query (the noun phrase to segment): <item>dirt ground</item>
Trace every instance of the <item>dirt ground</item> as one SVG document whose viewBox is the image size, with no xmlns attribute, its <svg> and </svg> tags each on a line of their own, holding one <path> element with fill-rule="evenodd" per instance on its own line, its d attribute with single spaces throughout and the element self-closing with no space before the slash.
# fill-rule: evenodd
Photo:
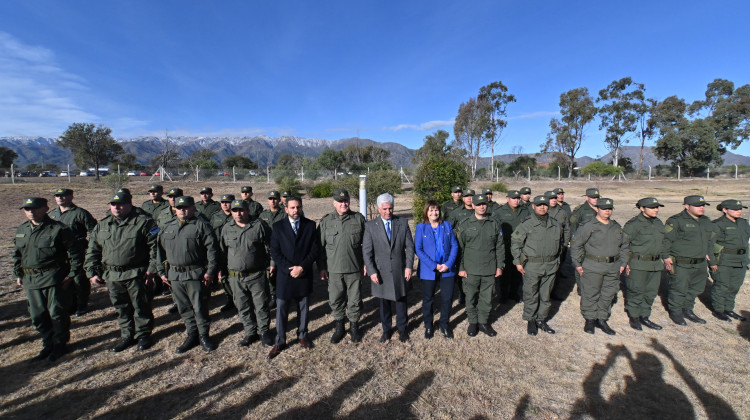
<svg viewBox="0 0 750 420">
<path fill-rule="evenodd" d="M 651 319 L 665 328 L 659 331 L 629 329 L 621 292 L 617 297 L 610 323 L 618 335 L 585 334 L 571 271 L 559 281 L 566 300 L 554 302 L 550 324 L 558 334 L 529 337 L 521 318 L 522 304 L 494 302 L 491 321 L 499 336 L 468 338 L 465 309 L 455 303 L 451 321 L 456 337 L 450 341 L 438 334 L 430 341 L 423 337 L 421 289 L 417 278 L 409 295 L 410 341 L 379 344 L 380 328 L 377 301 L 370 297 L 369 286 L 364 285 L 363 343 L 329 344 L 333 326 L 325 283 L 317 281 L 310 310 L 312 349 L 303 351 L 288 334 L 289 347 L 274 361 L 266 361 L 267 349 L 256 343 L 248 349 L 235 346 L 243 336 L 238 317 L 219 312 L 224 292 L 215 291 L 211 301 L 212 333 L 220 347 L 210 354 L 197 348 L 181 356 L 173 352 L 184 338 L 184 327 L 178 315 L 168 314 L 171 297 L 157 297 L 154 302 L 156 345 L 144 353 L 132 348 L 118 354 L 107 351 L 120 335 L 106 289 L 93 290 L 90 313 L 72 321 L 70 352 L 56 363 L 29 361 L 42 347 L 27 315 L 25 296 L 12 279 L 11 251 L 14 228 L 26 219 L 18 208 L 24 197 L 39 195 L 51 198 L 55 187 L 68 185 L 65 179 L 35 180 L 14 185 L 0 184 L 0 395 L 0 418 L 204 418 L 212 414 L 227 418 L 541 418 L 606 418 L 719 419 L 750 418 L 750 402 L 746 388 L 750 358 L 750 324 L 715 320 L 706 305 L 710 282 L 695 311 L 709 323 L 679 327 L 667 319 L 664 289 L 657 298 Z M 603 195 L 615 199 L 614 219 L 623 224 L 638 212 L 633 206 L 638 198 L 655 195 L 667 205 L 659 213 L 662 220 L 680 211 L 683 195 L 703 194 L 711 205 L 706 214 L 712 218 L 719 217 L 714 205 L 726 198 L 748 199 L 748 180 L 631 181 L 627 182 L 565 181 L 508 182 L 513 189 L 529 185 L 535 194 L 563 185 L 568 203 L 578 205 L 587 186 L 599 187 Z M 111 191 L 91 180 L 78 178 L 72 183 L 77 203 L 99 218 L 104 216 Z M 196 196 L 200 186 L 212 185 L 216 195 L 239 192 L 240 183 L 199 183 L 186 181 L 173 184 Z M 311 199 L 304 202 L 306 216 L 318 220 L 333 208 L 329 199 Z M 745 286 L 738 295 L 736 311 L 750 318 L 750 290 Z M 397 213 L 410 218 L 411 193 L 409 189 L 395 200 Z M 130 182 L 136 204 L 146 200 L 146 178 Z M 272 184 L 251 183 L 261 204 Z M 290 329 L 295 329 L 296 317 L 291 316 Z M 496 194 L 495 201 L 504 202 L 503 194 Z"/>
</svg>

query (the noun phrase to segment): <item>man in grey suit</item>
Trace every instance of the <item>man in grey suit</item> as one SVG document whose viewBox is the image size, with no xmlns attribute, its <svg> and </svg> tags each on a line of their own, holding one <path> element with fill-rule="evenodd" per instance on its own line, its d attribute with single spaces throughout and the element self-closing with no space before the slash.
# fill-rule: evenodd
<svg viewBox="0 0 750 420">
<path fill-rule="evenodd" d="M 405 343 L 408 339 L 407 322 L 407 299 L 406 295 L 410 285 L 414 258 L 414 241 L 407 220 L 399 217 L 393 217 L 394 197 L 388 193 L 378 196 L 377 205 L 380 216 L 366 223 L 363 241 L 363 256 L 367 272 L 372 282 L 372 292 L 373 296 L 380 298 L 380 310 L 383 333 L 380 339 L 381 344 L 388 341 L 391 335 L 392 323 L 391 301 L 395 301 L 397 317 L 397 326 L 400 341 Z"/>
</svg>

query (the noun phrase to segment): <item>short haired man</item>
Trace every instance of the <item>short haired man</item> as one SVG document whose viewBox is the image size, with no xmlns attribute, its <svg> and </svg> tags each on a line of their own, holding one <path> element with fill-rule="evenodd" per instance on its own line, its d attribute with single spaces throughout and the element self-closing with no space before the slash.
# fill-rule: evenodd
<svg viewBox="0 0 750 420">
<path fill-rule="evenodd" d="M 521 302 L 523 293 L 521 285 L 522 283 L 522 275 L 517 271 L 516 267 L 512 262 L 513 258 L 510 251 L 510 246 L 511 236 L 513 232 L 520 224 L 524 220 L 529 216 L 530 207 L 524 206 L 520 190 L 508 190 L 506 193 L 506 203 L 501 206 L 493 213 L 489 216 L 495 220 L 500 224 L 502 231 L 504 243 L 505 259 L 505 266 L 503 278 L 500 282 L 500 298 L 508 301 Z"/>
<path fill-rule="evenodd" d="M 462 190 L 462 195 L 463 205 L 451 211 L 451 213 L 446 215 L 446 220 L 451 223 L 454 228 L 455 229 L 461 221 L 469 217 L 474 215 L 474 211 L 472 201 L 475 194 L 475 190 L 466 188 Z"/>
<path fill-rule="evenodd" d="M 724 214 L 713 222 L 717 229 L 717 238 L 714 250 L 718 268 L 711 275 L 714 282 L 711 291 L 711 299 L 713 314 L 716 318 L 725 321 L 731 321 L 730 317 L 740 321 L 746 321 L 746 317 L 740 315 L 733 311 L 735 304 L 735 299 L 743 283 L 748 263 L 748 242 L 750 238 L 750 228 L 747 219 L 741 217 L 743 208 L 748 208 L 740 200 L 729 199 L 721 202 L 716 208 Z"/>
<path fill-rule="evenodd" d="M 142 204 L 141 208 L 147 213 L 156 221 L 160 212 L 169 208 L 170 206 L 168 201 L 163 198 L 163 185 L 155 184 L 149 187 L 148 192 L 150 198 Z"/>
<path fill-rule="evenodd" d="M 206 221 L 210 221 L 213 215 L 217 212 L 221 210 L 220 202 L 213 200 L 213 192 L 211 187 L 202 187 L 199 193 L 201 197 L 201 201 L 196 203 L 196 207 L 198 215 L 202 216 Z"/>
<path fill-rule="evenodd" d="M 462 206 L 463 204 L 461 199 L 462 197 L 462 187 L 458 186 L 451 187 L 451 195 L 452 199 L 446 201 L 442 204 L 441 209 L 441 213 L 443 217 L 447 217 L 452 211 Z"/>
<path fill-rule="evenodd" d="M 222 230 L 225 225 L 233 220 L 231 209 L 231 203 L 235 200 L 235 196 L 231 194 L 226 194 L 221 197 L 220 201 L 221 211 L 215 212 L 211 218 L 210 223 L 218 241 L 221 239 Z M 232 290 L 228 281 L 224 281 L 223 274 L 219 271 L 219 280 L 224 291 L 226 300 L 221 309 L 222 312 L 227 312 L 236 309 L 233 300 Z"/>
<path fill-rule="evenodd" d="M 260 215 L 263 210 L 262 206 L 259 202 L 252 200 L 253 194 L 253 190 L 252 186 L 243 186 L 240 193 L 241 199 L 246 201 L 248 204 L 251 217 L 256 218 Z"/>
<path fill-rule="evenodd" d="M 596 207 L 597 201 L 600 197 L 600 193 L 598 188 L 587 188 L 585 195 L 585 202 L 577 207 L 572 213 L 569 218 L 569 224 L 571 236 L 574 235 L 577 229 L 591 220 L 595 218 L 598 213 Z M 577 288 L 577 292 L 580 297 L 581 294 L 581 278 L 577 271 L 574 272 Z"/>
</svg>

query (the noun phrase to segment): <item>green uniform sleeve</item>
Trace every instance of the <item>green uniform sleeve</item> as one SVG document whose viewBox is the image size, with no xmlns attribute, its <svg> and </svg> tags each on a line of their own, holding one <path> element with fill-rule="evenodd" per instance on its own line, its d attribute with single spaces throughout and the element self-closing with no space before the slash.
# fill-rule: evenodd
<svg viewBox="0 0 750 420">
<path fill-rule="evenodd" d="M 100 226 L 98 223 L 91 232 L 89 239 L 88 248 L 86 253 L 84 267 L 87 278 L 91 278 L 95 276 L 100 276 L 103 274 L 102 263 L 102 248 L 100 243 L 98 242 L 97 237 L 100 230 Z"/>
<path fill-rule="evenodd" d="M 511 234 L 511 254 L 513 258 L 513 265 L 522 265 L 523 263 L 521 260 L 522 251 L 526 241 L 527 235 L 527 228 L 525 223 L 523 223 Z"/>
<path fill-rule="evenodd" d="M 84 261 L 84 252 L 82 243 L 76 239 L 71 229 L 67 227 L 62 227 L 60 230 L 60 242 L 58 245 L 67 250 L 68 259 L 70 267 L 70 271 L 68 277 L 74 277 L 78 272 L 82 270 Z"/>
<path fill-rule="evenodd" d="M 505 268 L 506 247 L 500 223 L 494 222 L 493 223 L 497 232 L 497 239 L 495 245 L 496 268 L 503 269 Z"/>
<path fill-rule="evenodd" d="M 580 229 L 576 230 L 571 239 L 571 247 L 570 249 L 572 262 L 575 268 L 581 267 L 585 254 L 584 247 L 591 234 L 591 227 L 587 224 L 581 227 Z"/>
</svg>

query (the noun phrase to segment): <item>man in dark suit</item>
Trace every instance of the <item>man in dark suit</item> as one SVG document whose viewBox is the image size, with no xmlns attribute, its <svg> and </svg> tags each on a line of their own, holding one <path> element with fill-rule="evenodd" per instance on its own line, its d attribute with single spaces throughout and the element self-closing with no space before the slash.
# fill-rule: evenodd
<svg viewBox="0 0 750 420">
<path fill-rule="evenodd" d="M 384 343 L 390 339 L 392 326 L 391 301 L 395 301 L 397 316 L 397 326 L 400 341 L 405 343 L 408 339 L 407 322 L 407 301 L 406 294 L 409 288 L 414 258 L 414 241 L 407 220 L 393 216 L 394 197 L 388 193 L 380 195 L 377 199 L 378 212 L 380 216 L 366 223 L 363 244 L 363 254 L 366 268 L 372 282 L 372 295 L 380 298 L 380 312 L 383 331 L 380 342 Z"/>
<path fill-rule="evenodd" d="M 299 323 L 297 336 L 300 346 L 307 350 L 310 346 L 307 336 L 308 296 L 312 293 L 313 275 L 313 262 L 317 259 L 320 249 L 319 237 L 316 233 L 315 222 L 303 216 L 303 207 L 301 197 L 290 197 L 285 208 L 288 217 L 275 223 L 273 227 L 273 233 L 271 237 L 270 252 L 277 269 L 277 282 L 276 286 L 277 306 L 276 326 L 277 330 L 276 343 L 268 354 L 269 360 L 279 355 L 286 345 L 286 331 L 288 316 L 288 304 L 291 299 L 297 303 Z"/>
</svg>

